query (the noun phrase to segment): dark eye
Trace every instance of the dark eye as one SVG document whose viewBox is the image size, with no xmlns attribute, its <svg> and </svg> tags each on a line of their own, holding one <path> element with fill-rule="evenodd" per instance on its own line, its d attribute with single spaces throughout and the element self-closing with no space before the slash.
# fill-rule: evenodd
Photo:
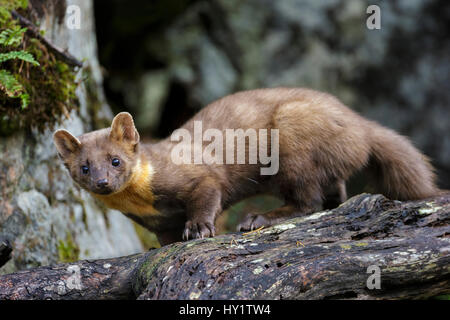
<svg viewBox="0 0 450 320">
<path fill-rule="evenodd" d="M 120 160 L 116 158 L 113 158 L 112 161 L 112 165 L 116 167 L 120 165 Z"/>
<path fill-rule="evenodd" d="M 81 169 L 83 174 L 88 174 L 89 170 L 89 167 L 84 165 L 81 167 Z"/>
</svg>

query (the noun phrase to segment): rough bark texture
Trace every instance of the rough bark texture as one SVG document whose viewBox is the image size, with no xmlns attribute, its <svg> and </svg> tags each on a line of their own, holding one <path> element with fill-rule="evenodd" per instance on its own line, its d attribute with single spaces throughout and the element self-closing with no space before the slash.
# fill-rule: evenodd
<svg viewBox="0 0 450 320">
<path fill-rule="evenodd" d="M 450 194 L 427 200 L 407 202 L 391 201 L 380 195 L 363 194 L 352 198 L 338 208 L 290 220 L 272 227 L 248 234 L 229 234 L 207 239 L 174 244 L 142 254 L 107 260 L 86 261 L 32 269 L 0 277 L 0 299 L 84 299 L 88 298 L 111 299 L 127 298 L 150 299 L 328 299 L 332 298 L 357 299 L 389 299 L 426 298 L 450 292 Z M 367 289 L 367 278 L 372 275 L 366 271 L 370 265 L 377 265 L 381 271 L 381 289 Z"/>
<path fill-rule="evenodd" d="M 55 266 L 35 268 L 3 276 L 0 285 L 1 290 L 0 299 L 129 299 L 134 298 L 131 282 L 134 267 L 138 261 L 138 256 L 128 256 L 119 258 L 89 261 L 90 260 L 81 261 L 71 264 L 63 264 Z"/>
</svg>

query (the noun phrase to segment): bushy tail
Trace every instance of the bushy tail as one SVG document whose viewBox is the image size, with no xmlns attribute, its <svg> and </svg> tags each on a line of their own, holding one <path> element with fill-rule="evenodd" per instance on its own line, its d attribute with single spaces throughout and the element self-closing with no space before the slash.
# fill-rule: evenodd
<svg viewBox="0 0 450 320">
<path fill-rule="evenodd" d="M 435 176 L 434 169 L 430 163 L 429 159 L 414 147 L 408 139 L 391 130 L 373 123 L 371 138 L 371 154 L 376 170 L 376 180 L 381 192 L 388 197 L 392 199 L 403 200 L 409 200 L 420 199 L 438 195 L 440 191 L 435 184 Z"/>
</svg>

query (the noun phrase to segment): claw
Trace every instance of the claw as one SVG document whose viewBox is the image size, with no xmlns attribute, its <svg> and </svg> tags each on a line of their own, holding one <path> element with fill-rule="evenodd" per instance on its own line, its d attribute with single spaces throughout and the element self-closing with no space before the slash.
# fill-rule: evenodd
<svg viewBox="0 0 450 320">
<path fill-rule="evenodd" d="M 270 226 L 270 222 L 265 218 L 264 214 L 254 215 L 256 214 L 248 214 L 241 224 L 238 225 L 237 231 L 250 231 L 258 229 L 265 226 Z"/>
<path fill-rule="evenodd" d="M 203 239 L 209 237 L 213 237 L 215 234 L 215 230 L 214 225 L 208 222 L 202 222 L 194 223 L 190 221 L 187 221 L 185 225 L 185 229 L 182 237 L 184 241 L 186 241 L 190 239 Z"/>
<path fill-rule="evenodd" d="M 182 238 L 184 241 L 190 240 L 189 239 L 189 229 L 186 228 L 183 233 Z"/>
</svg>

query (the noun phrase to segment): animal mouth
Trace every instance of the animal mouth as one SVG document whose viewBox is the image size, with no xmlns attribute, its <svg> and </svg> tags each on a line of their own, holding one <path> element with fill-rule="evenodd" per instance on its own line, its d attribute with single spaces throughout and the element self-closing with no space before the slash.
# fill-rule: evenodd
<svg viewBox="0 0 450 320">
<path fill-rule="evenodd" d="M 92 190 L 92 192 L 96 193 L 97 194 L 104 195 L 108 195 L 114 192 L 113 191 L 111 188 L 105 187 L 104 188 L 100 188 Z"/>
</svg>

